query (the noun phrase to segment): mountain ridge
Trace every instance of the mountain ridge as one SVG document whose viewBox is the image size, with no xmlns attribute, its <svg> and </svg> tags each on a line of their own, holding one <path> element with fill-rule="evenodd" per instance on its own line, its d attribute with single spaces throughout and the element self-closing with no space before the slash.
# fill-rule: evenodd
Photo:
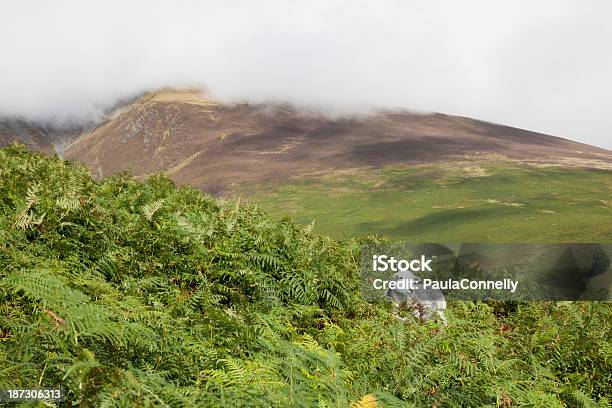
<svg viewBox="0 0 612 408">
<path fill-rule="evenodd" d="M 208 192 L 221 193 L 231 190 L 233 184 L 283 180 L 312 172 L 361 167 L 379 167 L 395 164 L 417 164 L 471 157 L 501 156 L 511 160 L 532 160 L 568 165 L 594 167 L 612 167 L 612 152 L 561 138 L 463 117 L 440 114 L 419 114 L 403 111 L 385 111 L 366 116 L 332 118 L 318 112 L 301 110 L 290 105 L 244 104 L 225 105 L 209 99 L 196 91 L 181 91 L 166 90 L 147 94 L 124 107 L 111 119 L 77 139 L 67 150 L 66 158 L 83 161 L 98 176 L 105 176 L 129 169 L 136 177 L 164 171 L 180 184 L 190 184 Z"/>
<path fill-rule="evenodd" d="M 220 194 L 231 191 L 234 185 L 264 181 L 281 181 L 315 172 L 405 164 L 412 165 L 444 161 L 494 159 L 526 162 L 532 164 L 612 169 L 612 151 L 558 137 L 469 118 L 438 113 L 425 114 L 399 110 L 378 111 L 367 115 L 331 117 L 320 112 L 298 108 L 288 104 L 224 104 L 211 99 L 200 91 L 163 89 L 133 98 L 119 104 L 97 125 L 62 129 L 37 126 L 26 122 L 15 127 L 14 122 L 0 121 L 0 145 L 16 139 L 39 151 L 65 153 L 66 159 L 84 162 L 98 178 L 127 170 L 137 176 L 145 176 L 162 171 L 180 184 L 190 184 L 208 192 Z"/>
</svg>

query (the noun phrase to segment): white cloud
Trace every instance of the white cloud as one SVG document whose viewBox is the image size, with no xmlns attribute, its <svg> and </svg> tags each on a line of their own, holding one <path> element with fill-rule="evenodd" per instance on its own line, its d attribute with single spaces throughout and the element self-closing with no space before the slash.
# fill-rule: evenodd
<svg viewBox="0 0 612 408">
<path fill-rule="evenodd" d="M 163 86 L 204 86 L 224 100 L 278 100 L 359 110 L 365 106 L 399 107 L 458 114 L 544 132 L 612 148 L 612 95 L 612 53 L 608 51 L 612 28 L 607 19 L 612 13 L 612 3 L 606 0 L 576 1 L 547 0 L 535 1 L 346 1 L 330 0 L 295 2 L 263 0 L 257 1 L 55 1 L 22 1 L 2 4 L 0 31 L 0 114 L 22 115 L 32 119 L 92 118 L 121 97 Z"/>
</svg>

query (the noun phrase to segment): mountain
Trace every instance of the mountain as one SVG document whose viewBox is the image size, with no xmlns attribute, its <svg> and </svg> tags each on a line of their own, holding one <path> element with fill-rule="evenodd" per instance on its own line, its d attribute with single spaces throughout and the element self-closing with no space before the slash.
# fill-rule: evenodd
<svg viewBox="0 0 612 408">
<path fill-rule="evenodd" d="M 418 114 L 402 111 L 384 111 L 365 116 L 335 117 L 282 104 L 221 104 L 196 91 L 165 90 L 146 94 L 118 109 L 103 123 L 79 137 L 66 151 L 66 158 L 84 162 L 98 177 L 129 170 L 138 177 L 162 171 L 181 184 L 191 184 L 207 192 L 222 193 L 231 190 L 236 185 L 247 185 L 254 182 L 280 182 L 299 176 L 330 170 L 381 167 L 397 164 L 415 164 L 491 157 L 540 163 L 555 163 L 574 166 L 612 168 L 612 152 L 561 138 L 462 117 L 439 114 Z"/>
<path fill-rule="evenodd" d="M 61 125 L 45 123 L 40 123 L 19 118 L 0 118 L 0 146 L 8 145 L 13 142 L 18 142 L 23 144 L 34 150 L 50 154 L 55 153 L 62 153 L 69 144 L 81 134 L 85 127 L 77 124 Z"/>
<path fill-rule="evenodd" d="M 609 222 L 612 205 L 612 152 L 561 138 L 467 118 L 440 114 L 419 114 L 402 111 L 381 111 L 366 115 L 347 117 L 332 116 L 284 104 L 222 104 L 195 90 L 161 90 L 121 102 L 106 113 L 106 120 L 94 126 L 61 128 L 14 120 L 0 122 L 0 144 L 17 138 L 36 150 L 59 153 L 69 160 L 83 162 L 99 178 L 127 170 L 141 178 L 161 171 L 180 184 L 187 184 L 216 195 L 242 195 L 278 218 L 288 215 L 304 225 L 316 221 L 316 231 L 338 238 L 376 234 L 417 242 L 588 242 L 594 238 L 607 243 L 612 235 L 612 226 Z M 62 147 L 74 140 L 64 152 Z"/>
</svg>

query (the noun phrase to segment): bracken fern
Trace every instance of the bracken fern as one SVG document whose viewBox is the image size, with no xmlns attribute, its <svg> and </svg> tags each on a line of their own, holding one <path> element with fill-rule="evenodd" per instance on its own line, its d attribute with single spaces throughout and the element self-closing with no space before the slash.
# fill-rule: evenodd
<svg viewBox="0 0 612 408">
<path fill-rule="evenodd" d="M 610 370 L 610 303 L 521 303 L 515 312 L 499 317 L 484 303 L 459 302 L 449 304 L 448 326 L 396 320 L 388 303 L 366 303 L 359 293 L 359 244 L 380 237 L 340 242 L 315 234 L 311 225 L 302 227 L 287 219 L 273 220 L 255 206 L 229 200 L 219 201 L 187 186 L 179 188 L 162 175 L 140 183 L 125 174 L 95 182 L 85 168 L 57 159 L 34 154 L 17 145 L 0 150 L 0 387 L 64 386 L 69 403 L 100 407 L 126 406 L 371 407 L 402 406 L 468 407 L 475 406 L 609 406 Z"/>
</svg>

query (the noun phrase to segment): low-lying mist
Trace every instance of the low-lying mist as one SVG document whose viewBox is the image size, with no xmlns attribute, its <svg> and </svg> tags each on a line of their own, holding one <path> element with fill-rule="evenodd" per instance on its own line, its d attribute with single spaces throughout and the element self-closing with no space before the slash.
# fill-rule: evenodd
<svg viewBox="0 0 612 408">
<path fill-rule="evenodd" d="M 115 104 L 146 91 L 165 87 L 206 89 L 212 97 L 225 102 L 286 102 L 313 107 L 332 113 L 362 113 L 380 107 L 457 114 L 553 134 L 604 147 L 612 147 L 609 131 L 612 125 L 610 92 L 612 88 L 612 55 L 607 49 L 612 33 L 607 17 L 612 11 L 612 4 L 604 0 L 585 3 L 546 0 L 541 2 L 463 1 L 406 2 L 402 1 L 328 1 L 295 3 L 269 0 L 254 2 L 189 1 L 169 2 L 138 1 L 66 2 L 21 1 L 3 5 L 0 29 L 0 116 L 17 116 L 25 119 L 57 123 L 97 121 Z"/>
</svg>

